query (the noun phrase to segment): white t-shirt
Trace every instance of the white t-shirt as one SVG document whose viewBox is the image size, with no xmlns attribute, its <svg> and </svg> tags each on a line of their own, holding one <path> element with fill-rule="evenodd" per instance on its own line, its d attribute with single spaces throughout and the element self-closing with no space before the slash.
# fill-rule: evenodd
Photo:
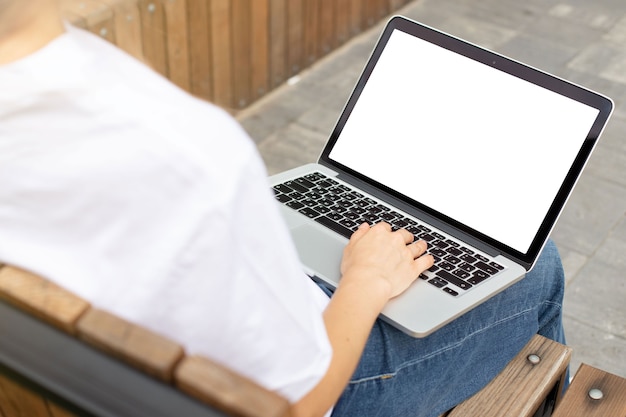
<svg viewBox="0 0 626 417">
<path fill-rule="evenodd" d="M 231 117 L 214 106 L 194 98 L 121 51 L 87 32 L 68 26 L 68 31 L 34 54 L 0 68 L 0 261 L 28 269 L 57 283 L 102 308 L 181 342 L 188 353 L 198 353 L 219 361 L 295 401 L 309 391 L 326 372 L 332 353 L 321 315 L 329 299 L 304 273 L 270 190 L 265 171 L 254 145 Z"/>
</svg>

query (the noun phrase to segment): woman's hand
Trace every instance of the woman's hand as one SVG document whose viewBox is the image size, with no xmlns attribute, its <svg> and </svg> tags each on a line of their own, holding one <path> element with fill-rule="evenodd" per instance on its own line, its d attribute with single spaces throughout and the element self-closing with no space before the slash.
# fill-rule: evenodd
<svg viewBox="0 0 626 417">
<path fill-rule="evenodd" d="M 392 232 L 389 223 L 379 223 L 373 226 L 363 223 L 352 236 L 344 251 L 341 267 L 341 271 L 344 278 L 364 280 L 379 280 L 387 288 L 388 294 L 387 299 L 393 298 L 406 290 L 423 271 L 431 267 L 434 261 L 432 256 L 425 253 L 427 246 L 425 240 L 414 241 L 414 236 L 406 230 L 402 229 Z M 375 286 L 379 283 L 370 283 Z"/>
</svg>

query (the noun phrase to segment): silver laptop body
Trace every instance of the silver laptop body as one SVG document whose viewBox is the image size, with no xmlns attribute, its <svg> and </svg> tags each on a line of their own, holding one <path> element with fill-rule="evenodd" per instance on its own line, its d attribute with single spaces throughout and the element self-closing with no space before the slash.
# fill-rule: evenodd
<svg viewBox="0 0 626 417">
<path fill-rule="evenodd" d="M 427 271 L 404 293 L 387 304 L 380 317 L 413 337 L 424 337 L 523 278 L 536 261 L 613 109 L 611 99 L 480 47 L 397 15 L 387 24 L 317 163 L 309 164 L 269 177 L 307 274 L 331 288 L 338 286 L 342 252 L 350 234 L 362 221 L 374 222 L 382 220 L 413 231 L 415 236 L 429 241 L 429 251 L 437 253 L 434 271 Z"/>
</svg>

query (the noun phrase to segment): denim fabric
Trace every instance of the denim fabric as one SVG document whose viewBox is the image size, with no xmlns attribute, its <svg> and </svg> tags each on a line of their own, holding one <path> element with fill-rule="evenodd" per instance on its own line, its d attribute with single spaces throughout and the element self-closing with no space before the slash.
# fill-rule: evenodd
<svg viewBox="0 0 626 417">
<path fill-rule="evenodd" d="M 536 333 L 565 344 L 561 314 L 564 285 L 564 276 L 559 254 L 554 244 L 549 241 L 533 269 L 524 279 L 426 338 L 417 339 L 406 335 L 381 320 L 376 321 L 356 372 L 331 414 L 335 417 L 342 416 L 438 416 L 477 392 L 493 379 Z"/>
</svg>

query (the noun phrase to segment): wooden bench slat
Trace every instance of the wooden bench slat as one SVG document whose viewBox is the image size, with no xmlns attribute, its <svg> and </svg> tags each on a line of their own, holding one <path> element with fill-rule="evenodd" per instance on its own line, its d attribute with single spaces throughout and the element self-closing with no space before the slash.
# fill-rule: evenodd
<svg viewBox="0 0 626 417">
<path fill-rule="evenodd" d="M 56 417 L 50 411 L 45 398 L 23 386 L 0 374 L 0 416 L 5 417 Z"/>
<path fill-rule="evenodd" d="M 561 403 L 556 409 L 552 417 L 596 417 L 605 416 L 626 417 L 626 379 L 620 377 L 593 367 L 583 363 L 577 372 L 570 386 L 566 392 Z M 588 395 L 591 389 L 599 389 L 602 393 L 602 399 L 593 399 Z"/>
<path fill-rule="evenodd" d="M 458 406 L 450 413 L 449 417 L 474 416 L 492 417 L 499 416 L 515 416 L 519 417 L 532 416 L 558 381 L 563 378 L 571 356 L 572 349 L 568 347 L 540 336 L 536 335 L 530 341 L 507 366 L 504 370 L 481 391 Z M 527 358 L 532 354 L 536 354 L 542 360 L 537 364 L 533 365 Z"/>
<path fill-rule="evenodd" d="M 103 310 L 95 309 L 89 309 L 77 323 L 78 337 L 109 354 L 116 357 L 148 374 L 167 382 L 171 381 L 174 368 L 184 355 L 184 351 L 182 347 L 169 339 L 120 318 Z"/>
<path fill-rule="evenodd" d="M 250 380 L 214 362 L 199 356 L 187 356 L 178 366 L 175 371 L 174 378 L 175 385 L 181 390 L 207 404 L 223 411 L 229 415 L 241 417 L 289 417 L 289 403 L 281 396 L 262 387 Z"/>
<path fill-rule="evenodd" d="M 24 270 L 9 266 L 5 266 L 0 271 L 0 298 L 25 311 L 70 334 L 75 334 L 75 325 L 80 316 L 90 307 L 89 303 L 81 298 L 49 281 Z"/>
</svg>

